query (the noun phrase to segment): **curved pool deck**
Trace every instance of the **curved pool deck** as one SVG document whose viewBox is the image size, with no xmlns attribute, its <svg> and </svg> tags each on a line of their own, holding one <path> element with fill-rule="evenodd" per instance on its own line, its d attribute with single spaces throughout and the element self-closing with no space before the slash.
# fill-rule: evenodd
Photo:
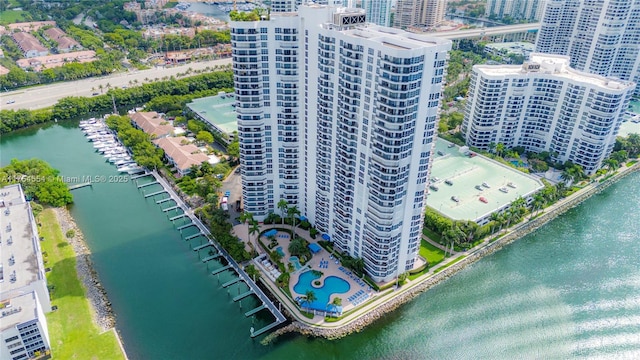
<svg viewBox="0 0 640 360">
<path fill-rule="evenodd" d="M 300 275 L 297 283 L 293 288 L 296 294 L 294 297 L 304 297 L 308 290 L 312 290 L 315 294 L 316 300 L 309 304 L 304 303 L 304 307 L 322 311 L 326 310 L 327 305 L 330 301 L 332 295 L 345 294 L 352 288 L 346 280 L 336 276 L 325 276 L 323 285 L 319 287 L 313 286 L 313 281 L 319 278 L 319 276 L 314 275 L 312 271 L 306 271 Z"/>
</svg>

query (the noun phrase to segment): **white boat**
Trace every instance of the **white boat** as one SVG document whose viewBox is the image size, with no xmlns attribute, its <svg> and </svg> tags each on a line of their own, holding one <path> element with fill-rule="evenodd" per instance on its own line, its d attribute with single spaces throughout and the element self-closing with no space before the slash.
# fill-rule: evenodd
<svg viewBox="0 0 640 360">
<path fill-rule="evenodd" d="M 139 169 L 141 169 L 140 167 L 134 164 L 131 164 L 127 165 L 123 165 L 118 167 L 117 170 L 120 172 L 127 172 Z"/>
<path fill-rule="evenodd" d="M 130 175 L 137 174 L 145 171 L 144 170 L 142 167 L 138 166 L 137 166 L 132 169 L 126 172 Z"/>
<path fill-rule="evenodd" d="M 114 163 L 117 167 L 122 166 L 135 164 L 135 163 L 130 157 L 129 159 L 123 158 L 124 159 L 116 160 Z"/>
</svg>

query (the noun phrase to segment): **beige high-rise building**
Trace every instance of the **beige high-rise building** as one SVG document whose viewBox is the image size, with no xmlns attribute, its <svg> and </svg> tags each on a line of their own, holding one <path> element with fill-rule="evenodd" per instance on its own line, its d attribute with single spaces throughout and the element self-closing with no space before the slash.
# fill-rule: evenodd
<svg viewBox="0 0 640 360">
<path fill-rule="evenodd" d="M 397 28 L 407 28 L 413 26 L 422 26 L 428 28 L 433 28 L 443 22 L 446 9 L 446 0 L 398 0 L 396 7 L 396 11 L 393 26 Z"/>
</svg>

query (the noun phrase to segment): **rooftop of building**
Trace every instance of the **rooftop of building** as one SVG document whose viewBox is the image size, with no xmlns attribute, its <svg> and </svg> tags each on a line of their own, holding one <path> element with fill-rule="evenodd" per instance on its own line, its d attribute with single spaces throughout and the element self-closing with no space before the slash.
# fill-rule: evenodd
<svg viewBox="0 0 640 360">
<path fill-rule="evenodd" d="M 184 170 L 188 169 L 193 165 L 199 165 L 209 160 L 208 156 L 202 152 L 184 136 L 177 137 L 168 137 L 154 140 L 154 143 L 164 150 L 167 156 L 171 158 L 179 169 Z"/>
<path fill-rule="evenodd" d="M 0 294 L 0 299 L 11 297 L 11 293 L 38 280 L 43 272 L 38 261 L 39 251 L 38 236 L 31 212 L 30 206 L 25 197 L 20 185 L 15 184 L 0 188 L 0 214 L 2 227 L 0 238 L 1 243 L 0 260 L 0 283 L 2 283 Z"/>
<path fill-rule="evenodd" d="M 38 314 L 37 307 L 39 306 L 36 291 L 30 291 L 32 292 L 22 293 L 2 302 L 4 306 L 0 311 L 0 332 L 18 325 L 37 318 Z"/>
<path fill-rule="evenodd" d="M 173 132 L 174 128 L 168 121 L 163 118 L 156 112 L 136 112 L 128 115 L 135 122 L 138 127 L 142 129 L 145 133 L 159 137 L 165 136 L 170 134 Z"/>
<path fill-rule="evenodd" d="M 34 37 L 34 36 L 28 33 L 24 32 L 17 32 L 12 34 L 13 39 L 17 42 L 23 51 L 35 50 L 40 52 L 48 50 Z"/>
<path fill-rule="evenodd" d="M 536 74 L 553 75 L 560 79 L 567 79 L 575 82 L 579 82 L 611 90 L 620 90 L 622 91 L 635 88 L 635 83 L 612 78 L 608 78 L 598 75 L 576 70 L 570 67 L 570 60 L 569 56 L 536 53 L 531 53 L 530 60 L 521 65 L 475 65 L 473 69 L 487 76 L 497 76 L 502 77 L 529 74 L 535 76 Z"/>
<path fill-rule="evenodd" d="M 427 205 L 446 216 L 455 220 L 474 220 L 482 218 L 509 204 L 519 197 L 526 197 L 544 186 L 537 178 L 482 156 L 473 156 L 465 155 L 466 147 L 450 146 L 454 144 L 438 138 L 435 144 L 434 159 L 432 167 L 430 184 L 437 186 L 438 190 L 429 189 L 429 194 L 427 198 Z M 481 196 L 486 199 L 486 203 L 479 200 Z M 502 187 L 509 192 L 499 191 Z M 448 179 L 452 185 L 445 184 Z M 478 190 L 475 186 L 479 186 L 483 190 Z M 458 201 L 454 201 L 451 197 L 456 197 Z M 514 187 L 507 186 L 510 182 Z M 484 183 L 490 187 L 483 186 Z"/>
<path fill-rule="evenodd" d="M 230 134 L 238 130 L 235 108 L 231 105 L 235 103 L 235 98 L 233 94 L 220 94 L 218 95 L 196 99 L 187 105 L 191 110 L 199 115 L 202 119 L 216 127 L 225 133 Z"/>
<path fill-rule="evenodd" d="M 347 35 L 367 39 L 371 41 L 378 42 L 386 46 L 398 49 L 409 49 L 422 48 L 426 46 L 435 46 L 450 43 L 450 40 L 440 38 L 426 34 L 409 33 L 404 30 L 367 23 L 366 25 L 360 25 L 351 29 L 341 31 Z"/>
</svg>

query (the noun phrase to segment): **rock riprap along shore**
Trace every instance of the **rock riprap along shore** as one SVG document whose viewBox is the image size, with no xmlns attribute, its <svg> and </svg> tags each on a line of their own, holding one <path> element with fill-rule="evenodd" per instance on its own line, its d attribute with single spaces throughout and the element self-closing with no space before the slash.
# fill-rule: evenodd
<svg viewBox="0 0 640 360">
<path fill-rule="evenodd" d="M 115 319 L 106 292 L 100 282 L 97 274 L 93 267 L 91 257 L 91 252 L 86 244 L 82 233 L 75 223 L 69 212 L 66 208 L 55 208 L 55 213 L 63 234 L 66 234 L 69 230 L 73 230 L 74 236 L 67 239 L 76 254 L 76 269 L 78 276 L 85 290 L 86 296 L 89 301 L 95 323 L 104 331 L 111 329 L 115 326 Z"/>
</svg>

